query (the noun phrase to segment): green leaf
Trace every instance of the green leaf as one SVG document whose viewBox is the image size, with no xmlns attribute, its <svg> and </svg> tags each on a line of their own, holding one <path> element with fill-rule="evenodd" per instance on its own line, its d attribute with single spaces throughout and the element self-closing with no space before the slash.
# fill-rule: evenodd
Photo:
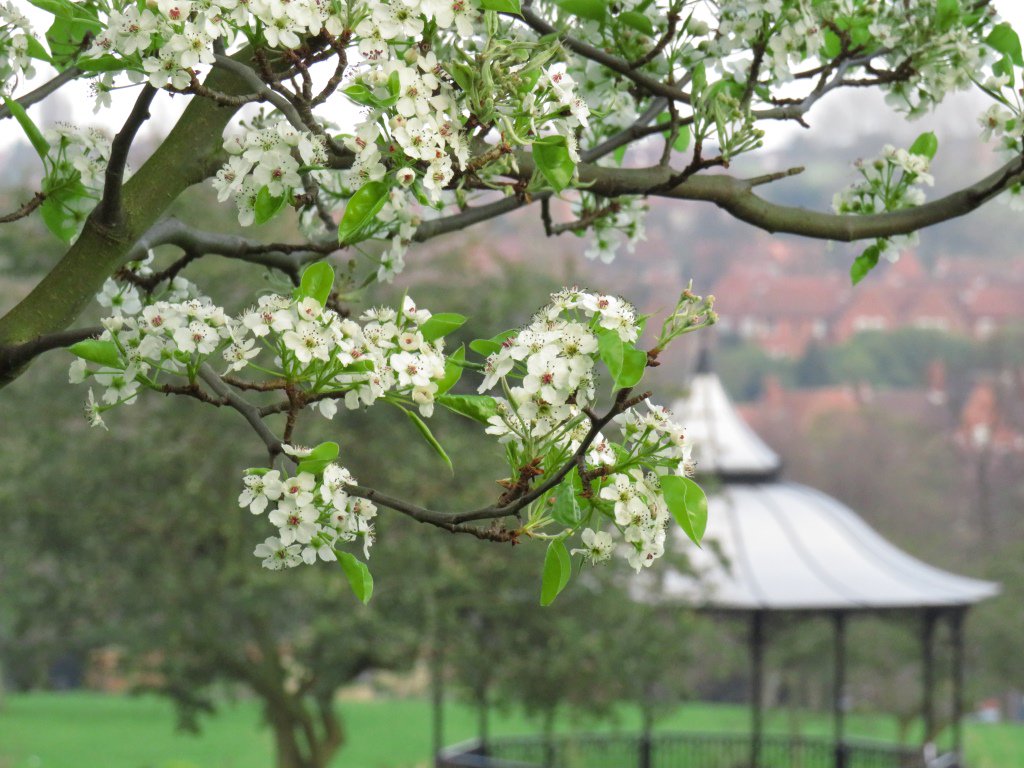
<svg viewBox="0 0 1024 768">
<path fill-rule="evenodd" d="M 483 357 L 487 357 L 499 351 L 502 347 L 502 342 L 509 338 L 518 334 L 518 329 L 510 329 L 495 336 L 490 339 L 479 339 L 475 340 L 470 343 L 470 349 Z"/>
<path fill-rule="evenodd" d="M 353 194 L 347 205 L 338 229 L 338 239 L 340 244 L 348 244 L 352 242 L 357 234 L 371 223 L 387 201 L 388 197 L 388 187 L 383 181 L 370 181 Z"/>
<path fill-rule="evenodd" d="M 643 378 L 647 365 L 647 353 L 636 348 L 630 344 L 625 344 L 622 368 L 619 376 L 616 380 L 616 386 L 621 389 L 635 387 Z"/>
<path fill-rule="evenodd" d="M 476 73 L 471 67 L 461 63 L 454 62 L 447 65 L 447 70 L 455 82 L 461 90 L 468 93 L 472 91 Z"/>
<path fill-rule="evenodd" d="M 697 95 L 706 88 L 707 84 L 706 68 L 704 62 L 700 62 L 692 69 L 692 78 L 691 78 L 693 94 Z"/>
<path fill-rule="evenodd" d="M 708 512 L 706 495 L 699 485 L 691 479 L 675 475 L 667 475 L 660 478 L 662 492 L 668 507 L 674 518 L 690 539 L 699 547 L 706 529 Z"/>
<path fill-rule="evenodd" d="M 334 269 L 326 261 L 320 261 L 311 264 L 305 268 L 302 274 L 299 287 L 296 293 L 296 298 L 300 298 L 312 297 L 324 307 L 332 291 L 335 277 Z"/>
<path fill-rule="evenodd" d="M 546 552 L 543 569 L 540 605 L 545 606 L 550 605 L 567 584 L 571 575 L 571 559 L 562 539 L 556 539 L 551 541 Z"/>
<path fill-rule="evenodd" d="M 16 101 L 3 95 L 3 100 L 11 114 L 19 124 L 37 153 L 41 159 L 45 160 L 48 155 L 50 148 L 49 143 L 21 105 Z"/>
<path fill-rule="evenodd" d="M 946 31 L 950 29 L 960 17 L 962 12 L 961 7 L 960 0 L 937 0 L 936 7 L 936 22 L 941 30 Z"/>
<path fill-rule="evenodd" d="M 831 29 L 825 29 L 823 36 L 824 40 L 821 52 L 824 58 L 831 59 L 835 58 L 840 54 L 842 49 L 841 38 Z"/>
<path fill-rule="evenodd" d="M 463 370 L 462 364 L 465 360 L 465 345 L 461 345 L 458 349 L 448 357 L 445 363 L 445 373 L 443 378 L 437 382 L 437 391 L 435 396 L 445 394 L 460 380 Z"/>
<path fill-rule="evenodd" d="M 28 36 L 27 49 L 26 49 L 29 56 L 35 59 L 52 63 L 52 59 L 42 44 L 33 36 Z"/>
<path fill-rule="evenodd" d="M 532 146 L 532 155 L 539 171 L 555 191 L 559 192 L 571 183 L 575 169 L 575 164 L 570 156 L 566 138 L 562 136 L 551 136 L 535 140 Z"/>
<path fill-rule="evenodd" d="M 909 153 L 934 159 L 936 153 L 938 148 L 938 141 L 934 132 L 929 131 L 921 134 L 917 137 L 909 149 Z"/>
<path fill-rule="evenodd" d="M 425 440 L 444 462 L 453 474 L 454 470 L 451 460 L 439 442 L 432 433 L 429 428 L 416 412 L 407 409 L 401 406 L 398 406 L 414 424 Z"/>
<path fill-rule="evenodd" d="M 1024 57 L 1019 37 L 1008 22 L 1004 22 L 995 26 L 985 41 L 990 47 L 999 52 L 1009 56 L 1014 63 L 1019 66 L 1024 66 Z"/>
<path fill-rule="evenodd" d="M 683 126 L 679 126 L 677 136 L 673 146 L 676 152 L 685 152 L 690 146 L 692 134 L 690 126 L 685 125 Z"/>
<path fill-rule="evenodd" d="M 359 82 L 357 82 L 346 88 L 341 91 L 351 100 L 361 105 L 374 107 L 378 105 L 378 100 L 367 86 Z"/>
<path fill-rule="evenodd" d="M 336 555 L 354 594 L 363 604 L 367 604 L 372 597 L 373 587 L 373 580 L 368 567 L 351 553 L 335 550 Z"/>
<path fill-rule="evenodd" d="M 1010 56 L 1004 55 L 992 64 L 992 71 L 994 75 L 998 76 L 1002 75 L 1007 77 L 1009 86 L 1014 88 L 1015 82 L 1015 67 Z"/>
<path fill-rule="evenodd" d="M 425 341 L 434 341 L 447 335 L 453 332 L 463 325 L 467 319 L 465 316 L 455 313 L 441 313 L 433 315 L 424 323 L 420 327 L 420 331 Z"/>
<path fill-rule="evenodd" d="M 115 342 L 111 340 L 86 339 L 71 345 L 68 349 L 71 353 L 82 359 L 110 368 L 123 369 L 124 367 L 121 358 L 121 354 Z"/>
<path fill-rule="evenodd" d="M 435 402 L 456 413 L 484 424 L 488 424 L 488 419 L 498 413 L 497 401 L 493 397 L 485 395 L 458 395 L 444 394 L 435 397 Z"/>
<path fill-rule="evenodd" d="M 850 273 L 851 281 L 853 285 L 858 284 L 878 263 L 881 251 L 877 244 L 873 244 L 867 248 L 857 257 L 851 266 Z"/>
<path fill-rule="evenodd" d="M 606 3 L 602 0 L 556 0 L 557 4 L 564 10 L 569 13 L 578 17 L 600 22 L 605 21 L 606 11 Z"/>
<path fill-rule="evenodd" d="M 315 447 L 308 456 L 302 457 L 297 468 L 298 473 L 306 472 L 317 476 L 321 475 L 327 466 L 338 457 L 340 450 L 339 445 L 334 442 L 324 442 Z"/>
<path fill-rule="evenodd" d="M 521 15 L 521 4 L 520 0 L 481 0 L 481 9 L 487 10 Z"/>
<path fill-rule="evenodd" d="M 616 164 L 621 167 L 624 158 L 628 149 L 628 145 L 624 145 L 619 147 L 615 150 L 613 154 L 613 158 Z"/>
<path fill-rule="evenodd" d="M 49 46 L 53 63 L 59 68 L 74 61 L 81 49 L 83 41 L 87 35 L 98 33 L 102 28 L 94 9 L 85 4 L 78 4 L 63 0 L 52 2 L 45 0 L 30 0 L 33 4 L 53 14 L 54 20 L 46 34 L 46 39 Z"/>
<path fill-rule="evenodd" d="M 624 345 L 617 332 L 605 330 L 599 333 L 599 354 L 612 376 L 613 380 L 617 381 L 622 370 L 624 351 Z"/>
<path fill-rule="evenodd" d="M 625 344 L 614 330 L 602 330 L 599 335 L 599 353 L 613 379 L 615 389 L 621 389 L 630 388 L 639 383 L 645 372 L 647 361 L 647 353 L 637 349 L 631 344 Z"/>
<path fill-rule="evenodd" d="M 578 501 L 576 483 L 580 482 L 577 470 L 573 469 L 571 473 L 558 485 L 553 498 L 554 502 L 550 510 L 552 518 L 557 522 L 567 527 L 574 528 L 581 522 L 582 515 Z"/>
<path fill-rule="evenodd" d="M 653 23 L 647 15 L 633 11 L 628 11 L 617 14 L 618 20 L 637 31 L 652 37 L 655 33 L 655 29 Z"/>
<path fill-rule="evenodd" d="M 92 58 L 84 58 L 80 59 L 76 62 L 76 66 L 80 69 L 87 72 L 99 72 L 120 71 L 128 68 L 125 61 L 112 55 L 103 55 L 103 56 Z"/>
<path fill-rule="evenodd" d="M 69 244 L 78 231 L 79 221 L 72 209 L 72 204 L 78 199 L 87 195 L 87 191 L 75 172 L 77 176 L 71 181 L 66 180 L 50 190 L 44 181 L 44 188 L 45 198 L 40 208 L 40 213 L 45 225 L 56 237 Z"/>
<path fill-rule="evenodd" d="M 267 186 L 263 186 L 258 192 L 254 205 L 254 220 L 257 225 L 264 224 L 270 220 L 284 207 L 286 200 L 286 195 L 283 195 L 275 197 L 271 195 Z"/>
</svg>

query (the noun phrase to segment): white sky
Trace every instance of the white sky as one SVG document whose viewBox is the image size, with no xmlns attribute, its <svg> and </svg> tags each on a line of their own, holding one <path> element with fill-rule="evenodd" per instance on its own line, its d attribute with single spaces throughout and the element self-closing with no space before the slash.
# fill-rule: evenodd
<svg viewBox="0 0 1024 768">
<path fill-rule="evenodd" d="M 810 132 L 793 124 L 773 124 L 768 126 L 767 145 L 776 146 L 798 136 L 803 141 L 815 141 L 839 147 L 853 143 L 861 135 L 878 132 L 880 128 L 892 133 L 892 143 L 897 143 L 924 130 L 935 130 L 942 137 L 977 135 L 979 130 L 974 118 L 986 106 L 983 96 L 968 93 L 953 95 L 937 112 L 906 126 L 904 119 L 884 105 L 880 95 L 875 92 L 850 90 L 825 97 L 809 114 Z M 122 124 L 131 108 L 137 89 L 127 89 L 122 97 L 115 93 L 112 106 L 94 115 L 87 82 L 75 82 L 63 88 L 57 97 L 51 97 L 29 111 L 33 118 L 42 128 L 60 120 L 105 127 L 112 134 Z M 189 99 L 161 93 L 151 108 L 152 119 L 142 128 L 141 137 L 155 139 L 167 132 Z M 993 6 L 1024 36 L 1024 3 L 1020 0 L 993 0 Z M 14 120 L 2 120 L 0 124 L 0 152 L 21 138 L 20 130 Z M 20 0 L 14 0 L 32 20 L 38 32 L 45 29 L 46 14 Z M 48 74 L 45 65 L 41 65 L 36 80 L 18 91 L 22 93 L 44 82 Z M 342 114 L 329 116 L 338 121 L 345 120 Z"/>
</svg>

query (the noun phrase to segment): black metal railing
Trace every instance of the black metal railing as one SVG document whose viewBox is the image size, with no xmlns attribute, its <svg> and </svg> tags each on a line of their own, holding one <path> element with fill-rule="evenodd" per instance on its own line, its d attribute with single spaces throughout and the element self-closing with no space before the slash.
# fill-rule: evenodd
<svg viewBox="0 0 1024 768">
<path fill-rule="evenodd" d="M 537 736 L 494 738 L 484 746 L 475 740 L 446 749 L 438 758 L 438 768 L 752 768 L 750 736 L 738 734 L 659 733 L 652 736 L 587 734 L 557 736 L 547 739 Z M 756 768 L 928 768 L 919 749 L 870 741 L 848 740 L 839 747 L 827 739 L 766 735 L 762 739 Z"/>
</svg>

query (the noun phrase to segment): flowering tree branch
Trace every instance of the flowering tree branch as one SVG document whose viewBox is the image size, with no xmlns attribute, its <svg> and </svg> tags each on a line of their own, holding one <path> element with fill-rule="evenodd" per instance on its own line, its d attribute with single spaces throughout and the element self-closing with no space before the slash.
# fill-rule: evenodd
<svg viewBox="0 0 1024 768">
<path fill-rule="evenodd" d="M 122 188 L 129 152 L 139 129 L 150 116 L 149 108 L 158 90 L 147 83 L 143 87 L 130 114 L 121 130 L 113 140 L 106 170 L 103 195 L 95 214 L 100 225 L 108 228 L 115 227 L 121 220 L 123 215 L 121 202 Z"/>
</svg>

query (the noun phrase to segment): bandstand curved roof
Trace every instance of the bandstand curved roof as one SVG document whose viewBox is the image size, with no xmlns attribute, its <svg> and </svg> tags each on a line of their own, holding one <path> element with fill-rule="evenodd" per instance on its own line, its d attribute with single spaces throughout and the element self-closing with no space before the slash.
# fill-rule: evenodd
<svg viewBox="0 0 1024 768">
<path fill-rule="evenodd" d="M 686 428 L 698 462 L 698 473 L 709 480 L 709 516 L 703 549 L 686 548 L 695 574 L 665 573 L 664 594 L 704 608 L 753 611 L 764 610 L 845 611 L 967 606 L 999 593 L 999 584 L 960 576 L 930 565 L 900 550 L 867 525 L 853 510 L 826 494 L 803 485 L 779 480 L 781 460 L 754 432 L 734 408 L 717 376 L 706 370 L 695 375 L 688 395 L 672 408 Z"/>
</svg>

